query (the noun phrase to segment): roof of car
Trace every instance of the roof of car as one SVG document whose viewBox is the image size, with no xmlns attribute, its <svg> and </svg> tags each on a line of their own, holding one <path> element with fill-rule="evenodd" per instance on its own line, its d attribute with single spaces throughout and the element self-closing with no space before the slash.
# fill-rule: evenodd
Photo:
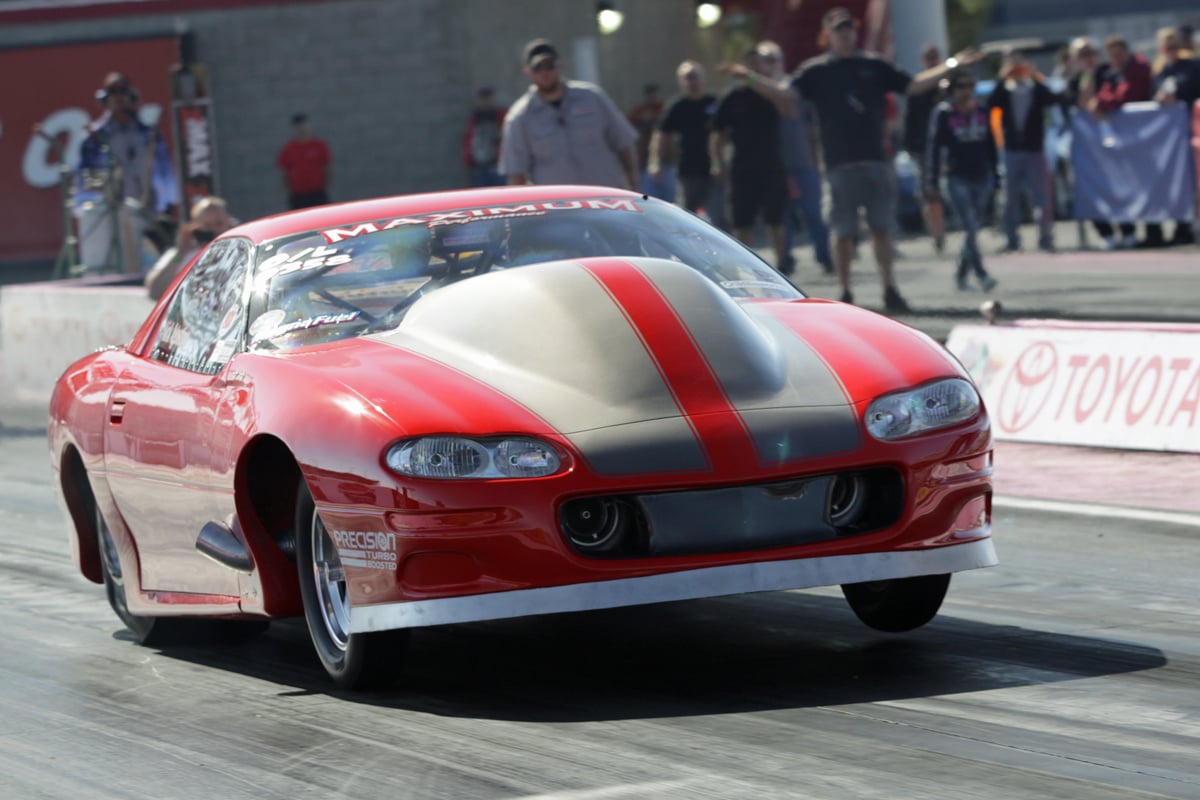
<svg viewBox="0 0 1200 800">
<path fill-rule="evenodd" d="M 633 197 L 640 195 L 626 190 L 609 187 L 562 185 L 526 186 L 480 188 L 396 196 L 328 205 L 266 217 L 243 224 L 224 234 L 222 238 L 234 236 L 246 237 L 256 242 L 265 242 L 279 237 L 314 229 L 336 227 L 363 221 L 458 209 L 554 200 L 620 196 Z"/>
</svg>

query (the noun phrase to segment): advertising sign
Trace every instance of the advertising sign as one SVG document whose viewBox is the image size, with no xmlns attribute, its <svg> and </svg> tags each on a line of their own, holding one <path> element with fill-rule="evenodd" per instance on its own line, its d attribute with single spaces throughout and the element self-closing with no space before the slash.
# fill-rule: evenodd
<svg viewBox="0 0 1200 800">
<path fill-rule="evenodd" d="M 62 247 L 62 205 L 64 200 L 60 188 L 60 152 L 72 171 L 77 164 L 88 124 L 104 112 L 95 95 L 109 71 L 124 72 L 141 96 L 142 120 L 155 125 L 169 104 L 168 69 L 178 58 L 178 42 L 175 35 L 149 38 L 0 50 L 0 74 L 5 75 L 4 101 L 0 106 L 0 262 L 53 259 Z M 171 130 L 164 117 L 159 125 L 160 136 L 170 137 Z"/>
<path fill-rule="evenodd" d="M 1148 326 L 1086 323 L 1076 325 L 958 326 L 952 331 L 947 347 L 961 360 L 979 386 L 990 414 L 995 438 L 1032 442 L 1200 453 L 1200 326 Z"/>
</svg>

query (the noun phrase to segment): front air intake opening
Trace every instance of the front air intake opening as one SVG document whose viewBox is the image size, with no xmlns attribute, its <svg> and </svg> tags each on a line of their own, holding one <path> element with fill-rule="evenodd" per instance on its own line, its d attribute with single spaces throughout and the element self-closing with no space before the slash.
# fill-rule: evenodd
<svg viewBox="0 0 1200 800">
<path fill-rule="evenodd" d="M 560 530 L 573 550 L 588 558 L 632 558 L 723 553 L 802 545 L 867 533 L 893 525 L 902 515 L 904 499 L 901 476 L 894 469 L 878 468 L 791 479 L 763 484 L 707 488 L 699 490 L 576 498 L 564 503 L 560 511 Z"/>
</svg>

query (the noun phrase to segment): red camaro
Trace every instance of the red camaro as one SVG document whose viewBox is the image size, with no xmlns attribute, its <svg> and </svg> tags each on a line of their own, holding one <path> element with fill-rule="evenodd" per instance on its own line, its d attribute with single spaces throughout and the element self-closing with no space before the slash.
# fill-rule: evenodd
<svg viewBox="0 0 1200 800">
<path fill-rule="evenodd" d="M 64 372 L 53 395 L 49 433 L 52 461 L 73 523 L 72 550 L 82 575 L 104 585 L 115 612 L 144 644 L 176 638 L 202 616 L 224 626 L 303 614 L 323 665 L 340 686 L 378 684 L 396 673 L 409 628 L 838 583 L 864 623 L 885 632 L 915 629 L 936 615 L 953 572 L 995 564 L 991 534 L 991 436 L 986 412 L 965 371 L 942 347 L 918 331 L 854 306 L 808 298 L 748 249 L 675 206 L 622 191 L 579 187 L 522 187 L 389 198 L 301 211 L 245 224 L 220 236 L 187 268 L 128 345 L 87 355 Z"/>
</svg>

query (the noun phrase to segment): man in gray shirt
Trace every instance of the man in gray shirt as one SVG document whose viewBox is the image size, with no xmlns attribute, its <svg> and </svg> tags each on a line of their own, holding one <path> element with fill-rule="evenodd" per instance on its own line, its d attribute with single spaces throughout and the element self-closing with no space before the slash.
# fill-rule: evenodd
<svg viewBox="0 0 1200 800">
<path fill-rule="evenodd" d="M 558 51 L 547 39 L 534 39 L 524 49 L 524 73 L 532 84 L 527 92 L 512 105 L 504 123 L 500 171 L 506 175 L 509 184 L 578 184 L 611 186 L 635 189 L 639 184 L 639 170 L 635 150 L 637 133 L 600 87 L 585 82 L 562 80 Z"/>
</svg>

